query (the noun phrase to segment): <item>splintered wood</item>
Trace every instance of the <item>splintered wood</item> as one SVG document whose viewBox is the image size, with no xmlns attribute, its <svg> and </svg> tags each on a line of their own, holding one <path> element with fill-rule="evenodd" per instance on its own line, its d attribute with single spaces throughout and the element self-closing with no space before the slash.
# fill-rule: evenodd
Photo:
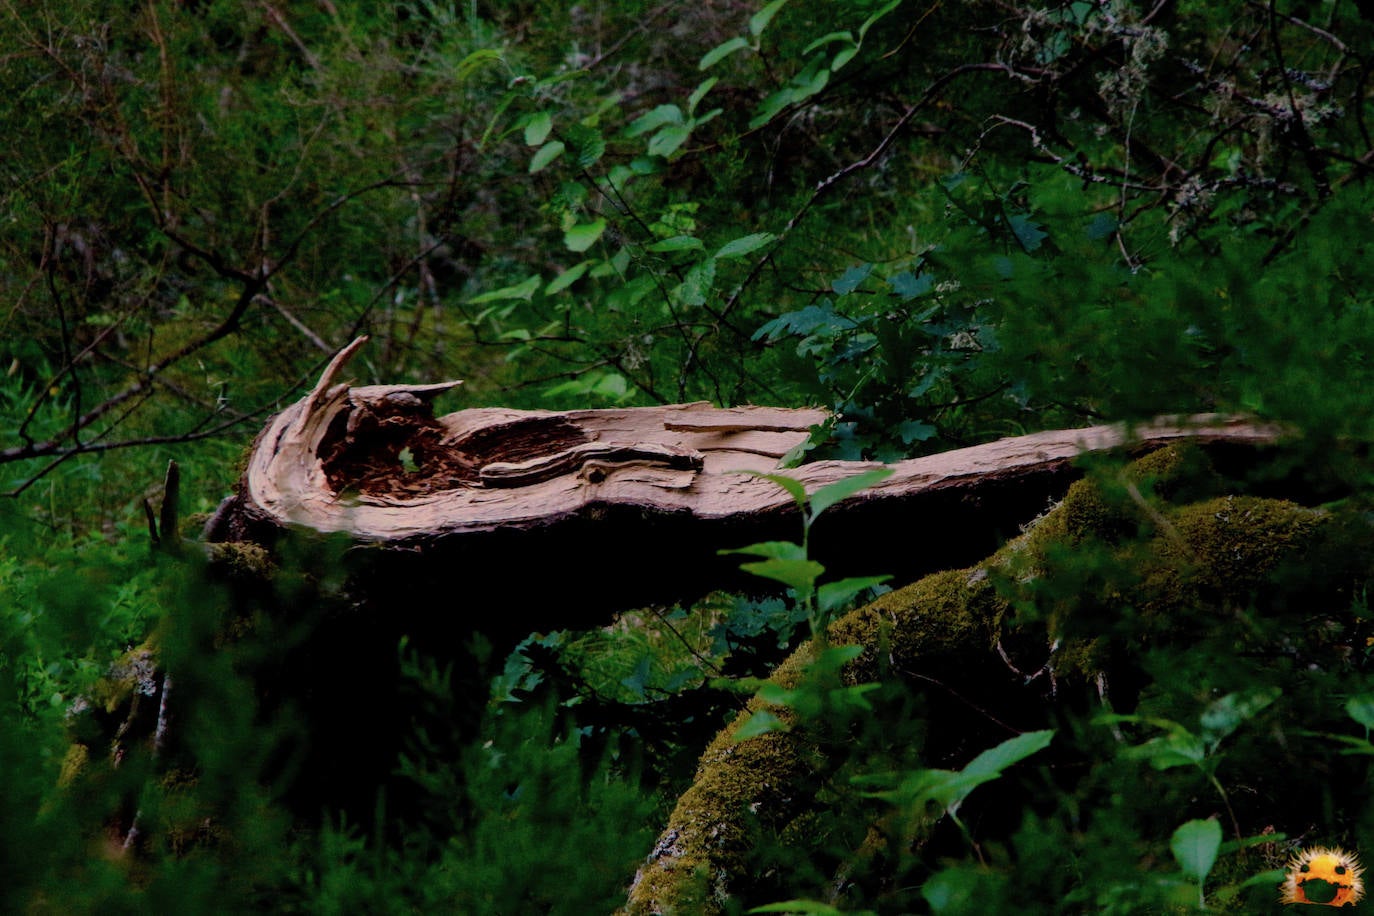
<svg viewBox="0 0 1374 916">
<path fill-rule="evenodd" d="M 434 418 L 431 399 L 460 383 L 352 387 L 335 381 L 342 367 L 367 339 L 361 338 L 335 356 L 310 395 L 277 415 L 255 445 L 239 498 L 277 525 L 346 533 L 362 541 L 382 541 L 539 526 L 613 505 L 710 520 L 785 509 L 791 498 L 774 483 L 740 471 L 775 472 L 783 456 L 806 440 L 811 428 L 828 418 L 824 410 L 753 407 L 716 408 L 704 402 L 657 407 L 555 412 L 496 408 L 470 409 Z M 1106 426 L 1039 433 L 892 464 L 893 476 L 853 498 L 857 501 L 898 499 L 932 489 L 968 486 L 1066 464 L 1082 453 L 1132 445 L 1150 447 L 1181 439 L 1267 443 L 1278 438 L 1276 429 L 1235 419 L 1201 416 L 1128 430 Z M 819 461 L 787 471 L 810 490 L 880 465 L 865 462 Z"/>
</svg>

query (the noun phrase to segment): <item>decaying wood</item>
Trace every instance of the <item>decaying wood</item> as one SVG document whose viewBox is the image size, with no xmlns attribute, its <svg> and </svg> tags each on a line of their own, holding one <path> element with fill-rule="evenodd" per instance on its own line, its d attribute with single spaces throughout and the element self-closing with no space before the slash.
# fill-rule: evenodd
<svg viewBox="0 0 1374 916">
<path fill-rule="evenodd" d="M 811 427 L 827 418 L 823 410 L 752 407 L 717 408 L 705 403 L 564 412 L 479 408 L 433 418 L 428 402 L 460 383 L 352 387 L 335 379 L 366 338 L 360 338 L 334 358 L 309 396 L 279 413 L 256 443 L 237 502 L 226 506 L 208 530 L 213 541 L 231 538 L 236 513 L 260 524 L 344 533 L 362 542 L 402 542 L 552 526 L 602 516 L 608 508 L 633 511 L 640 518 L 685 516 L 702 523 L 781 516 L 792 508 L 790 497 L 773 482 L 739 471 L 774 472 L 785 454 L 805 441 Z M 947 491 L 972 494 L 1003 482 L 1063 476 L 1078 455 L 1128 446 L 1145 449 L 1182 439 L 1255 445 L 1276 441 L 1276 428 L 1215 415 L 1158 422 L 1131 430 L 1113 426 L 1042 432 L 894 464 L 891 477 L 853 498 L 847 509 L 868 503 L 908 502 Z M 853 461 L 817 461 L 786 472 L 811 490 L 879 465 Z"/>
<path fill-rule="evenodd" d="M 312 624 L 311 639 L 283 664 L 279 695 L 301 697 L 302 716 L 313 724 L 306 780 L 294 790 L 301 811 L 337 807 L 371 810 L 377 783 L 395 770 L 395 752 L 411 733 L 408 719 L 392 709 L 400 679 L 397 645 L 453 662 L 455 711 L 446 712 L 443 730 L 458 743 L 475 732 L 496 667 L 532 632 L 605 626 L 618 610 L 694 599 L 716 588 L 753 593 L 781 586 L 740 572 L 739 558 L 720 549 L 801 536 L 800 513 L 779 485 L 738 471 L 770 472 L 828 416 L 824 411 L 686 404 L 662 407 L 554 412 L 485 407 L 434 417 L 432 400 L 458 383 L 353 387 L 339 379 L 360 340 L 337 355 L 307 398 L 283 410 L 257 438 L 238 490 L 207 524 L 206 540 L 256 543 L 252 557 L 293 554 L 308 587 L 335 588 L 335 543 L 309 532 L 336 532 L 348 553 L 341 600 Z M 810 554 L 826 566 L 826 578 L 889 573 L 898 584 L 937 570 L 964 568 L 994 552 L 1084 475 L 1074 460 L 1086 451 L 1144 451 L 1182 438 L 1209 444 L 1209 456 L 1253 461 L 1255 446 L 1276 440 L 1279 431 L 1238 420 L 1204 416 L 1130 431 L 1112 426 L 1040 433 L 894 464 L 890 478 L 826 511 L 810 533 Z M 786 471 L 810 490 L 878 465 L 820 460 Z M 294 580 L 280 593 L 283 611 L 301 613 L 291 589 L 306 586 Z M 244 551 L 230 547 L 215 554 L 237 558 Z"/>
</svg>

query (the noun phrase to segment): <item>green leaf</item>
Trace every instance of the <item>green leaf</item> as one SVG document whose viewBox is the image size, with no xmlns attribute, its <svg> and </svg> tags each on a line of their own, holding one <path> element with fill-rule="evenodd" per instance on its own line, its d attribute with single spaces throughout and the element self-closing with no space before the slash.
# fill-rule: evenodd
<svg viewBox="0 0 1374 916">
<path fill-rule="evenodd" d="M 650 140 L 646 148 L 647 154 L 668 158 L 682 146 L 690 136 L 692 127 L 688 125 L 668 125 L 659 130 Z"/>
<path fill-rule="evenodd" d="M 761 478 L 776 484 L 786 490 L 800 508 L 804 509 L 808 499 L 804 485 L 799 481 L 786 475 L 774 474 L 752 471 L 741 471 L 741 473 Z"/>
<path fill-rule="evenodd" d="M 584 252 L 600 239 L 607 226 L 606 220 L 602 217 L 591 222 L 574 226 L 564 233 L 564 245 L 573 252 Z"/>
<path fill-rule="evenodd" d="M 1179 827 L 1171 837 L 1170 849 L 1185 875 L 1189 876 L 1200 885 L 1204 883 L 1216 860 L 1222 838 L 1222 828 L 1215 818 L 1204 820 L 1192 820 Z"/>
<path fill-rule="evenodd" d="M 1098 213 L 1090 222 L 1086 231 L 1087 237 L 1093 241 L 1100 241 L 1109 237 L 1117 231 L 1119 223 L 1115 215 L 1110 213 Z"/>
<path fill-rule="evenodd" d="M 524 141 L 527 146 L 534 147 L 544 144 L 552 130 L 552 117 L 547 111 L 540 111 L 531 115 L 524 128 Z"/>
<path fill-rule="evenodd" d="M 1179 723 L 1163 718 L 1133 715 L 1103 714 L 1093 718 L 1093 724 L 1106 725 L 1121 723 L 1146 724 L 1165 731 L 1165 735 L 1154 738 L 1139 745 L 1127 748 L 1121 754 L 1128 759 L 1147 759 L 1155 770 L 1163 770 L 1178 766 L 1193 765 L 1202 767 L 1208 753 L 1208 747 L 1201 738 Z"/>
<path fill-rule="evenodd" d="M 561 141 L 556 140 L 547 143 L 538 150 L 531 159 L 528 173 L 533 174 L 541 171 L 563 154 L 566 145 Z"/>
<path fill-rule="evenodd" d="M 648 252 L 661 253 L 703 249 L 704 246 L 700 239 L 691 236 L 679 235 L 656 242 L 645 247 Z"/>
<path fill-rule="evenodd" d="M 622 246 L 609 260 L 602 261 L 592 268 L 589 274 L 592 278 L 599 279 L 615 277 L 623 280 L 630 263 L 630 254 L 627 247 Z"/>
<path fill-rule="evenodd" d="M 909 272 L 904 272 L 892 277 L 888 281 L 894 293 L 904 301 L 908 301 L 931 291 L 936 283 L 933 274 L 925 273 L 914 275 Z"/>
<path fill-rule="evenodd" d="M 696 117 L 693 122 L 693 129 L 701 126 L 716 118 L 723 113 L 724 109 L 718 107 L 702 115 Z"/>
<path fill-rule="evenodd" d="M 887 15 L 899 6 L 905 0 L 889 0 L 889 2 L 869 16 L 859 28 L 859 41 L 862 42 L 867 33 L 876 22 Z"/>
<path fill-rule="evenodd" d="M 830 74 L 829 67 L 820 66 L 813 68 L 809 67 L 792 79 L 796 89 L 793 102 L 801 101 L 819 93 L 828 85 Z"/>
<path fill-rule="evenodd" d="M 902 442 L 908 446 L 915 442 L 928 440 L 935 435 L 938 430 L 934 425 L 918 420 L 905 420 L 895 426 L 895 431 Z"/>
<path fill-rule="evenodd" d="M 857 711 L 872 711 L 873 707 L 866 694 L 878 689 L 883 685 L 875 682 L 869 682 L 845 687 L 831 693 L 831 698 L 839 707 Z"/>
<path fill-rule="evenodd" d="M 594 262 L 590 260 L 585 260 L 562 272 L 547 284 L 544 290 L 544 295 L 552 295 L 564 291 L 584 275 Z"/>
<path fill-rule="evenodd" d="M 648 176 L 661 173 L 665 167 L 658 159 L 644 154 L 631 159 L 629 166 L 632 173 L 639 176 Z"/>
<path fill-rule="evenodd" d="M 955 812 L 976 787 L 996 778 L 996 774 L 969 774 L 964 772 L 939 769 L 918 771 L 904 782 L 897 796 L 901 800 L 915 807 L 923 807 L 927 801 L 932 801 L 949 814 Z"/>
<path fill-rule="evenodd" d="M 635 308 L 650 292 L 657 289 L 654 278 L 648 274 L 641 274 L 625 282 L 605 295 L 603 303 L 608 310 L 625 311 Z"/>
<path fill-rule="evenodd" d="M 1202 738 L 1213 749 L 1220 741 L 1233 732 L 1243 723 L 1276 700 L 1283 693 L 1278 686 L 1228 694 L 1211 703 L 1201 714 Z"/>
<path fill-rule="evenodd" d="M 629 392 L 628 381 L 618 373 L 607 373 L 590 386 L 587 393 L 615 400 L 620 400 L 626 397 Z"/>
<path fill-rule="evenodd" d="M 1220 848 L 1220 855 L 1226 855 L 1258 845 L 1282 843 L 1286 838 L 1285 834 L 1276 832 L 1256 835 L 1235 840 L 1230 840 L 1223 842 Z"/>
<path fill-rule="evenodd" d="M 809 55 L 812 51 L 838 41 L 842 41 L 849 45 L 855 45 L 856 41 L 852 33 L 847 30 L 841 30 L 831 32 L 813 41 L 802 50 L 802 56 Z"/>
<path fill-rule="evenodd" d="M 830 72 L 836 72 L 844 66 L 858 54 L 860 49 L 859 45 L 855 44 L 838 52 L 832 60 L 830 66 Z"/>
<path fill-rule="evenodd" d="M 980 776 L 996 776 L 1010 766 L 1036 753 L 1049 745 L 1055 733 L 1053 729 L 1025 733 L 1007 740 L 981 753 L 963 768 L 962 772 L 967 775 Z"/>
<path fill-rule="evenodd" d="M 1054 730 L 1043 730 L 1019 735 L 979 754 L 959 772 L 939 769 L 918 771 L 906 777 L 896 792 L 876 793 L 880 796 L 916 806 L 924 805 L 927 800 L 936 802 L 952 816 L 976 787 L 1000 777 L 1004 770 L 1048 746 L 1054 735 Z"/>
<path fill-rule="evenodd" d="M 642 701 L 646 698 L 646 690 L 652 671 L 652 655 L 646 654 L 641 656 L 634 670 L 628 675 L 619 681 L 620 685 L 629 689 L 635 698 Z"/>
<path fill-rule="evenodd" d="M 765 125 L 796 100 L 798 96 L 795 88 L 789 85 L 773 92 L 760 103 L 753 116 L 748 123 L 748 129 L 753 130 Z"/>
<path fill-rule="evenodd" d="M 715 77 L 711 77 L 704 81 L 693 91 L 689 97 L 687 110 L 689 115 L 694 113 L 698 105 L 702 99 L 719 80 Z M 703 121 L 697 121 L 699 125 Z"/>
<path fill-rule="evenodd" d="M 628 126 L 625 132 L 627 137 L 635 137 L 667 125 L 681 125 L 686 121 L 681 110 L 677 105 L 665 104 L 657 107 L 636 119 Z"/>
<path fill-rule="evenodd" d="M 868 263 L 848 268 L 842 276 L 832 282 L 831 287 L 836 294 L 841 296 L 846 295 L 856 290 L 871 273 L 873 264 Z"/>
<path fill-rule="evenodd" d="M 796 590 L 799 598 L 805 599 L 814 592 L 816 580 L 824 573 L 824 566 L 816 561 L 804 559 L 771 559 L 763 561 L 741 564 L 741 569 L 754 575 L 780 582 Z"/>
<path fill-rule="evenodd" d="M 593 127 L 582 124 L 576 124 L 567 131 L 567 141 L 571 146 L 576 163 L 579 168 L 589 168 L 602 158 L 606 149 L 605 141 L 600 131 Z"/>
<path fill-rule="evenodd" d="M 777 237 L 770 232 L 758 232 L 737 238 L 723 245 L 715 254 L 716 259 L 730 259 L 743 257 L 771 243 Z"/>
<path fill-rule="evenodd" d="M 1182 732 L 1152 739 L 1140 745 L 1128 748 L 1121 753 L 1129 759 L 1147 759 L 1154 770 L 1164 770 L 1179 766 L 1201 766 L 1207 755 L 1207 748 L 1201 739 L 1189 732 Z"/>
<path fill-rule="evenodd" d="M 888 468 L 876 468 L 824 486 L 812 493 L 810 499 L 810 517 L 813 521 L 824 510 L 849 497 L 882 481 L 892 475 L 893 471 Z"/>
<path fill-rule="evenodd" d="M 952 867 L 937 872 L 928 878 L 921 887 L 921 895 L 929 905 L 933 914 L 972 912 L 971 904 L 979 882 L 979 876 L 969 868 Z"/>
<path fill-rule="evenodd" d="M 847 64 L 860 50 L 864 32 L 869 28 L 874 20 L 870 19 L 862 28 L 857 39 L 853 32 L 845 30 L 831 32 L 814 41 L 803 50 L 802 54 L 807 55 L 816 50 L 841 41 L 845 46 L 836 53 L 829 66 L 831 72 L 837 71 Z"/>
<path fill-rule="evenodd" d="M 508 300 L 530 300 L 541 284 L 541 279 L 537 274 L 527 278 L 519 284 L 499 289 L 479 295 L 468 301 L 472 304 L 478 304 L 495 301 Z"/>
<path fill-rule="evenodd" d="M 716 262 L 714 258 L 708 258 L 695 264 L 689 269 L 682 282 L 676 289 L 677 298 L 684 304 L 692 306 L 703 305 L 713 288 L 716 272 Z"/>
<path fill-rule="evenodd" d="M 705 70 L 710 68 L 730 54 L 736 51 L 750 47 L 749 43 L 744 37 L 735 37 L 720 44 L 703 55 L 699 63 L 699 70 Z"/>
<path fill-rule="evenodd" d="M 1362 694 L 1350 698 L 1345 705 L 1345 710 L 1350 717 L 1367 729 L 1374 729 L 1374 694 Z"/>
<path fill-rule="evenodd" d="M 788 1 L 786 0 L 774 0 L 765 6 L 750 19 L 748 27 L 751 35 L 758 36 L 765 30 L 774 17 Z"/>
<path fill-rule="evenodd" d="M 550 387 L 543 392 L 542 397 L 547 398 L 554 398 L 569 395 L 583 397 L 588 393 L 589 387 L 588 383 L 582 379 L 573 379 Z"/>
<path fill-rule="evenodd" d="M 832 905 L 826 903 L 806 900 L 792 900 L 762 905 L 751 909 L 746 913 L 776 913 L 793 914 L 793 916 L 841 916 L 845 912 Z"/>
<path fill-rule="evenodd" d="M 464 81 L 475 72 L 488 64 L 501 62 L 503 58 L 500 51 L 488 48 L 474 51 L 465 56 L 455 68 L 455 77 L 458 82 Z"/>
<path fill-rule="evenodd" d="M 801 691 L 786 688 L 773 681 L 766 680 L 758 684 L 756 696 L 762 701 L 773 706 L 792 706 L 802 695 Z"/>
<path fill-rule="evenodd" d="M 785 541 L 770 541 L 757 543 L 734 549 L 724 549 L 717 551 L 719 555 L 737 554 L 773 558 L 802 560 L 806 559 L 806 553 L 802 546 L 793 542 Z"/>
<path fill-rule="evenodd" d="M 1275 886 L 1283 882 L 1287 873 L 1285 869 L 1272 869 L 1255 874 L 1236 886 L 1237 890 L 1260 886 Z"/>
<path fill-rule="evenodd" d="M 853 319 L 837 313 L 832 302 L 827 299 L 819 305 L 810 305 L 798 311 L 786 313 L 760 327 L 750 339 L 757 340 L 763 339 L 776 340 L 786 335 L 803 336 L 814 335 L 818 332 L 825 337 L 833 337 L 844 331 L 859 327 Z"/>
<path fill-rule="evenodd" d="M 629 392 L 628 382 L 619 373 L 589 373 L 551 387 L 543 392 L 543 397 L 551 398 L 569 395 L 581 397 L 594 396 L 616 400 L 622 400 Z"/>
<path fill-rule="evenodd" d="M 773 732 L 789 731 L 789 725 L 774 714 L 766 710 L 756 710 L 733 732 L 732 738 L 736 743 Z"/>
<path fill-rule="evenodd" d="M 930 369 L 905 393 L 908 398 L 919 398 L 927 393 L 941 377 L 942 374 L 939 369 Z M 901 428 L 904 424 L 900 424 L 898 430 L 900 435 Z M 920 436 L 914 436 L 913 439 L 920 440 Z M 918 421 L 906 421 L 910 422 L 920 422 Z"/>
<path fill-rule="evenodd" d="M 1075 24 L 1080 26 L 1084 24 L 1089 16 L 1096 10 L 1096 4 L 1082 0 L 1078 1 L 1070 4 L 1069 9 Z"/>
<path fill-rule="evenodd" d="M 1028 216 L 1021 214 L 1014 214 L 1008 217 L 1008 222 L 1020 245 L 1026 252 L 1033 252 L 1037 250 L 1048 236 L 1042 225 L 1031 220 Z"/>
<path fill-rule="evenodd" d="M 891 580 L 891 575 L 866 577 L 853 577 L 821 585 L 817 591 L 817 607 L 822 614 L 827 614 L 844 605 L 864 590 Z"/>
</svg>

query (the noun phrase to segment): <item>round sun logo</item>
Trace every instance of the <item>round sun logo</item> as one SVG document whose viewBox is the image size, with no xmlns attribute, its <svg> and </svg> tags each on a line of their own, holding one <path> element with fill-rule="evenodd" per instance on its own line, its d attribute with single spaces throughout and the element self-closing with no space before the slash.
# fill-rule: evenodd
<svg viewBox="0 0 1374 916">
<path fill-rule="evenodd" d="M 1281 889 L 1280 901 L 1284 904 L 1300 903 L 1340 907 L 1352 906 L 1363 897 L 1364 891 L 1361 876 L 1363 869 L 1355 855 L 1338 848 L 1313 847 L 1295 854 L 1287 866 L 1287 874 Z"/>
</svg>

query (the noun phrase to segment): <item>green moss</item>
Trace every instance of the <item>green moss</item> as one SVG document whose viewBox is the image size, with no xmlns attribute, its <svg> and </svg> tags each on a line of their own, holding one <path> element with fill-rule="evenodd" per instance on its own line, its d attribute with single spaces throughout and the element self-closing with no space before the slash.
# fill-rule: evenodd
<svg viewBox="0 0 1374 916">
<path fill-rule="evenodd" d="M 1170 446 L 1156 450 L 1123 466 L 1114 463 L 1103 464 L 1091 470 L 1089 476 L 1073 484 L 1055 512 L 1055 523 L 1037 535 L 1040 542 L 1079 542 L 1095 538 L 1115 542 L 1133 536 L 1143 529 L 1150 530 L 1157 521 L 1151 508 L 1161 499 L 1186 499 L 1190 501 L 1212 495 L 1220 482 L 1204 454 L 1198 450 L 1179 446 Z"/>
<path fill-rule="evenodd" d="M 718 735 L 703 755 L 694 784 L 680 798 L 671 819 L 674 826 L 655 851 L 651 864 L 642 869 L 626 913 L 658 912 L 635 903 L 666 900 L 675 901 L 678 912 L 703 912 L 708 899 L 722 900 L 728 896 L 728 881 L 741 872 L 746 854 L 755 846 L 763 829 L 778 829 L 794 801 L 785 795 L 807 770 L 804 747 L 791 732 L 771 732 L 739 742 L 734 735 L 747 716 L 741 716 Z M 755 699 L 751 710 L 762 705 Z"/>
<path fill-rule="evenodd" d="M 794 789 L 805 776 L 817 768 L 822 751 L 817 736 L 788 709 L 768 708 L 794 728 L 738 741 L 735 735 L 748 716 L 741 716 L 719 734 L 703 755 L 694 784 L 680 797 L 660 846 L 638 877 L 626 913 L 659 913 L 661 901 L 676 901 L 679 913 L 718 909 L 762 830 L 783 830 L 806 800 Z M 863 645 L 865 652 L 845 670 L 845 680 L 851 683 L 875 679 L 886 658 L 901 664 L 921 656 L 986 651 L 992 634 L 988 622 L 997 598 L 988 578 L 975 568 L 938 573 L 887 595 L 837 621 L 828 631 L 832 645 Z M 770 680 L 787 689 L 796 688 L 815 658 L 815 646 L 809 642 L 780 665 Z M 702 910 L 693 909 L 685 900 L 701 900 L 699 883 L 708 883 L 705 900 L 716 902 Z M 756 697 L 747 707 L 752 713 L 765 705 Z"/>
<path fill-rule="evenodd" d="M 74 743 L 69 745 L 63 759 L 59 777 L 59 786 L 69 786 L 85 771 L 90 759 L 90 751 L 84 744 Z"/>
<path fill-rule="evenodd" d="M 269 552 L 264 548 L 256 544 L 245 542 L 224 542 L 207 544 L 210 566 L 213 571 L 220 573 L 232 580 L 252 581 L 256 580 L 265 581 L 276 568 Z"/>
<path fill-rule="evenodd" d="M 936 662 L 978 675 L 985 664 L 1002 665 L 991 653 L 1002 647 L 1013 657 L 1032 657 L 1054 645 L 1050 666 L 1058 680 L 1092 681 L 1107 672 L 1111 659 L 1140 653 L 1141 640 L 1189 640 L 1235 624 L 1234 609 L 1271 598 L 1289 570 L 1293 594 L 1307 596 L 1330 580 L 1347 583 L 1369 572 L 1373 553 L 1368 522 L 1282 500 L 1242 496 L 1209 497 L 1217 477 L 1191 454 L 1170 448 L 1158 451 L 1122 469 L 1076 483 L 1058 506 L 979 566 L 936 573 L 888 594 L 834 622 L 827 633 L 831 645 L 861 645 L 863 652 L 845 670 L 846 683 L 870 682 Z M 719 910 L 761 829 L 780 829 L 803 815 L 808 800 L 797 787 L 826 751 L 824 728 L 787 718 L 793 729 L 736 742 L 742 717 L 718 735 L 701 760 L 696 782 L 680 799 L 656 856 L 641 870 L 628 913 L 660 912 L 663 901 L 702 901 L 701 911 Z M 798 686 L 817 655 L 809 643 L 778 667 L 772 680 L 789 690 Z M 1160 497 L 1169 496 L 1202 500 L 1174 508 Z"/>
<path fill-rule="evenodd" d="M 926 577 L 913 584 L 889 593 L 836 621 L 828 632 L 833 645 L 861 645 L 865 652 L 846 669 L 846 680 L 855 684 L 881 677 L 886 661 L 961 651 L 972 647 L 987 648 L 994 639 L 992 623 L 999 617 L 998 599 L 986 573 L 979 567 L 968 569 L 944 571 Z"/>
<path fill-rule="evenodd" d="M 114 713 L 126 704 L 136 703 L 139 696 L 151 696 L 157 692 L 157 650 L 154 640 L 150 639 L 139 646 L 125 652 L 111 665 L 108 675 L 97 682 L 92 692 L 91 702 L 108 713 Z"/>
<path fill-rule="evenodd" d="M 1278 564 L 1312 545 L 1329 513 L 1319 509 L 1309 509 L 1288 501 L 1229 496 L 1183 507 L 1169 516 L 1178 536 L 1157 538 L 1156 551 L 1161 559 L 1183 566 L 1191 561 L 1195 568 L 1193 579 L 1199 587 L 1236 590 L 1258 587 L 1274 570 Z"/>
</svg>

